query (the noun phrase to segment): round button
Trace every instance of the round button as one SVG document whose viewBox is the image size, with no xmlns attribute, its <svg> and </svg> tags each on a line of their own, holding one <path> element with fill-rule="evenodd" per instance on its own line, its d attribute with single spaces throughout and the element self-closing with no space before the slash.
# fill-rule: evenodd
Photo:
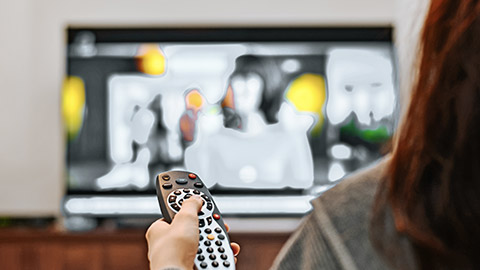
<svg viewBox="0 0 480 270">
<path fill-rule="evenodd" d="M 185 188 L 184 187 L 183 192 L 188 193 L 191 191 L 187 188 Z"/>
<path fill-rule="evenodd" d="M 216 227 L 215 230 L 216 233 L 221 233 L 222 231 L 220 227 Z"/>
<path fill-rule="evenodd" d="M 172 184 L 170 183 L 166 183 L 161 186 L 165 189 L 169 189 L 172 188 Z"/>
<path fill-rule="evenodd" d="M 195 182 L 197 183 L 194 183 L 194 186 L 198 188 L 203 188 L 203 184 L 199 182 Z"/>
<path fill-rule="evenodd" d="M 219 240 L 215 241 L 215 243 L 217 246 L 221 246 L 222 244 L 223 243 Z"/>
<path fill-rule="evenodd" d="M 213 261 L 212 264 L 213 267 L 218 267 L 219 265 L 219 263 L 215 261 Z"/>
<path fill-rule="evenodd" d="M 202 253 L 202 249 L 200 248 L 198 248 L 197 253 L 197 254 L 201 254 Z"/>
<path fill-rule="evenodd" d="M 210 233 L 207 237 L 207 239 L 212 240 L 214 240 L 215 236 L 211 234 Z"/>
<path fill-rule="evenodd" d="M 218 214 L 213 214 L 213 218 L 216 220 L 219 220 L 220 219 L 220 215 Z"/>
<path fill-rule="evenodd" d="M 229 267 L 230 265 L 231 264 L 227 261 L 224 261 L 223 264 L 225 267 Z"/>
<path fill-rule="evenodd" d="M 219 234 L 218 237 L 220 240 L 224 240 L 225 238 L 225 236 L 221 234 Z"/>
<path fill-rule="evenodd" d="M 195 174 L 191 173 L 187 175 L 189 176 L 188 177 L 191 179 L 196 179 L 197 176 Z"/>
<path fill-rule="evenodd" d="M 200 267 L 205 268 L 207 268 L 208 264 L 207 266 L 207 263 L 203 262 L 200 264 Z"/>
<path fill-rule="evenodd" d="M 226 250 L 222 247 L 219 247 L 218 250 L 220 253 L 224 253 L 225 251 Z"/>
<path fill-rule="evenodd" d="M 202 255 L 200 255 L 196 258 L 200 261 L 204 261 L 205 259 L 206 258 Z"/>
<path fill-rule="evenodd" d="M 175 182 L 180 185 L 183 185 L 187 183 L 188 182 L 187 179 L 181 178 L 177 179 L 176 178 Z"/>
<path fill-rule="evenodd" d="M 170 176 L 168 175 L 164 175 L 163 174 L 162 179 L 166 181 L 170 180 Z"/>
<path fill-rule="evenodd" d="M 214 251 L 212 247 L 209 247 L 206 249 L 208 253 L 213 253 L 213 251 Z"/>
<path fill-rule="evenodd" d="M 206 246 L 210 246 L 211 244 L 211 242 L 209 241 L 205 241 L 204 244 Z"/>
<path fill-rule="evenodd" d="M 199 239 L 201 242 L 204 238 L 203 235 L 199 235 Z M 211 238 L 210 240 L 212 240 Z"/>
<path fill-rule="evenodd" d="M 193 189 L 193 192 L 194 194 L 199 195 L 200 193 L 200 191 L 199 191 L 195 189 L 194 191 Z"/>
<path fill-rule="evenodd" d="M 209 257 L 211 260 L 215 260 L 216 259 L 216 255 L 212 254 L 210 254 Z"/>
<path fill-rule="evenodd" d="M 210 228 L 206 228 L 205 231 L 205 233 L 209 234 L 213 232 L 212 231 Z"/>
<path fill-rule="evenodd" d="M 228 258 L 226 254 L 221 254 L 220 257 L 221 259 L 226 260 Z"/>
<path fill-rule="evenodd" d="M 177 190 L 173 193 L 176 195 L 181 195 L 181 191 L 179 190 Z"/>
</svg>

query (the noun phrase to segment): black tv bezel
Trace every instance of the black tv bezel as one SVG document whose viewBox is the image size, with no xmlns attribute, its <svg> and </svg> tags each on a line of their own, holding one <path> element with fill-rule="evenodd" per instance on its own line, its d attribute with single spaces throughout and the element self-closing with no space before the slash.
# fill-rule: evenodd
<svg viewBox="0 0 480 270">
<path fill-rule="evenodd" d="M 141 43 L 182 42 L 202 43 L 223 42 L 345 42 L 393 42 L 393 26 L 382 26 L 372 27 L 368 26 L 356 27 L 324 27 L 320 26 L 304 27 L 166 27 L 162 28 L 154 27 L 127 27 L 123 28 L 109 27 L 77 27 L 69 26 L 67 30 L 67 46 L 74 44 L 75 38 L 80 32 L 89 32 L 95 35 L 95 43 Z M 241 189 L 231 189 L 227 190 L 212 188 L 212 194 L 233 195 L 243 194 L 256 195 L 298 195 L 305 194 L 306 190 L 289 188 L 284 190 L 266 189 L 259 190 Z M 155 194 L 155 190 L 133 191 L 123 190 L 119 191 L 113 190 L 102 191 L 71 189 L 66 184 L 66 195 L 85 195 L 89 196 L 116 195 L 120 196 L 149 195 Z M 66 157 L 65 168 L 69 168 L 69 161 Z"/>
<path fill-rule="evenodd" d="M 216 27 L 209 28 L 205 27 L 197 28 L 178 27 L 170 28 L 83 28 L 69 27 L 67 30 L 67 43 L 72 44 L 76 35 L 81 32 L 87 31 L 95 34 L 95 43 L 124 43 L 157 42 L 261 42 L 375 42 L 391 42 L 393 39 L 393 28 L 388 26 L 383 27 L 254 27 L 246 28 L 224 27 Z"/>
</svg>

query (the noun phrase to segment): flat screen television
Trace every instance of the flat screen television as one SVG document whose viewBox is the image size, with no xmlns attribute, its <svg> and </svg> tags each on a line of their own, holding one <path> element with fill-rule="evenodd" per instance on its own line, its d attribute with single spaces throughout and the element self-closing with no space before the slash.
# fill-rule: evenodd
<svg viewBox="0 0 480 270">
<path fill-rule="evenodd" d="M 337 183 L 347 175 L 370 164 L 382 156 L 382 150 L 395 129 L 397 118 L 397 95 L 396 65 L 391 28 L 189 28 L 145 29 L 91 29 L 69 28 L 66 63 L 67 71 L 62 93 L 62 107 L 66 138 L 66 175 L 67 191 L 64 203 L 66 215 L 145 215 L 158 213 L 154 181 L 155 175 L 166 170 L 179 169 L 196 172 L 220 201 L 218 206 L 227 213 L 242 214 L 303 213 L 309 209 L 308 200 Z"/>
</svg>

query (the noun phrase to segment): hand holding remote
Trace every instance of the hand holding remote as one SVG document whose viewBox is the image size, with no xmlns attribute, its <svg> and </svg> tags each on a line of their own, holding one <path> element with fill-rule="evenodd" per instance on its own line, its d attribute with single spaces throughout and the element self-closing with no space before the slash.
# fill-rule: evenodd
<svg viewBox="0 0 480 270">
<path fill-rule="evenodd" d="M 170 267 L 174 267 L 184 269 L 193 269 L 194 261 L 197 252 L 198 244 L 198 220 L 197 213 L 200 209 L 202 205 L 202 199 L 198 197 L 193 197 L 185 201 L 181 211 L 177 214 L 172 224 L 169 224 L 162 219 L 158 220 L 151 225 L 147 231 L 146 236 L 148 247 L 148 258 L 150 262 L 150 269 L 161 269 Z"/>
<path fill-rule="evenodd" d="M 219 211 L 214 202 L 208 190 L 196 174 L 182 171 L 170 171 L 158 175 L 156 181 L 157 193 L 164 220 L 153 223 L 146 235 L 149 248 L 149 258 L 152 269 L 171 267 L 181 267 L 185 269 L 193 269 L 193 264 L 199 269 L 235 269 L 235 260 L 240 248 L 237 243 L 230 244 L 227 233 L 229 228 L 224 224 Z"/>
</svg>

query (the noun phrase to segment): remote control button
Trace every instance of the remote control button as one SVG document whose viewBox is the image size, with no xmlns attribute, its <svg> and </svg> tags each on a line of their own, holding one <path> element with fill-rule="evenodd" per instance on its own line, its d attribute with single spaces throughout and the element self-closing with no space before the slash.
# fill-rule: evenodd
<svg viewBox="0 0 480 270">
<path fill-rule="evenodd" d="M 211 247 L 209 247 L 206 249 L 208 253 L 213 253 L 214 249 Z"/>
<path fill-rule="evenodd" d="M 213 214 L 213 218 L 216 220 L 219 220 L 220 219 L 220 215 L 218 214 Z"/>
<path fill-rule="evenodd" d="M 198 212 L 198 216 L 204 215 L 204 212 L 200 211 Z"/>
<path fill-rule="evenodd" d="M 203 198 L 208 202 L 210 202 L 211 201 L 209 197 L 206 195 L 201 195 L 202 199 Z"/>
<path fill-rule="evenodd" d="M 225 236 L 221 234 L 220 233 L 217 237 L 221 240 L 224 240 L 225 238 Z"/>
<path fill-rule="evenodd" d="M 220 253 L 224 253 L 225 251 L 226 250 L 222 247 L 219 247 L 218 250 Z"/>
<path fill-rule="evenodd" d="M 177 178 L 175 182 L 180 185 L 183 185 L 187 183 L 187 179 L 181 178 L 178 179 Z"/>
<path fill-rule="evenodd" d="M 215 240 L 215 244 L 218 246 L 221 246 L 222 245 L 222 241 L 218 240 L 216 242 Z"/>
<path fill-rule="evenodd" d="M 205 222 L 204 219 L 200 219 L 199 222 L 199 227 L 204 227 L 205 226 Z"/>
<path fill-rule="evenodd" d="M 199 239 L 201 242 L 204 238 L 203 235 L 199 235 Z"/>
<path fill-rule="evenodd" d="M 206 219 L 209 226 L 211 224 L 213 220 L 212 221 L 212 217 L 207 217 Z"/>
<path fill-rule="evenodd" d="M 230 265 L 231 264 L 227 261 L 224 261 L 223 264 L 225 267 L 229 267 Z"/>
<path fill-rule="evenodd" d="M 162 179 L 166 181 L 170 180 L 170 176 L 168 175 L 164 175 L 163 174 Z"/>
<path fill-rule="evenodd" d="M 207 203 L 207 208 L 208 210 L 212 210 L 213 206 L 213 204 L 211 203 Z"/>
<path fill-rule="evenodd" d="M 218 267 L 219 265 L 219 263 L 215 261 L 213 261 L 212 264 L 213 267 Z"/>
<path fill-rule="evenodd" d="M 204 241 L 204 245 L 207 246 L 211 246 L 211 242 L 207 240 L 208 241 Z"/>
<path fill-rule="evenodd" d="M 220 227 L 216 227 L 215 230 L 215 232 L 220 233 L 222 233 L 222 229 Z"/>
<path fill-rule="evenodd" d="M 194 194 L 199 195 L 200 193 L 200 191 L 199 191 L 195 189 L 194 191 L 193 189 L 193 192 Z"/>
<path fill-rule="evenodd" d="M 183 192 L 188 193 L 191 191 L 187 188 L 185 188 L 184 187 Z"/>
<path fill-rule="evenodd" d="M 169 203 L 174 203 L 176 200 L 176 196 L 175 195 L 171 195 L 169 198 Z"/>
<path fill-rule="evenodd" d="M 186 194 L 184 197 L 184 199 L 188 199 L 193 195 L 189 194 Z"/>
<path fill-rule="evenodd" d="M 183 203 L 183 199 L 182 199 L 178 201 L 178 204 L 181 206 Z"/>
<path fill-rule="evenodd" d="M 171 204 L 171 207 L 176 211 L 180 211 L 180 207 L 176 204 Z"/>
<path fill-rule="evenodd" d="M 211 260 L 215 260 L 216 259 L 216 255 L 212 254 L 210 254 L 209 257 Z"/>
<path fill-rule="evenodd" d="M 161 186 L 165 189 L 169 189 L 172 188 L 172 184 L 170 183 L 166 183 Z"/>
<path fill-rule="evenodd" d="M 177 190 L 173 193 L 176 195 L 181 195 L 182 194 L 180 190 Z"/>
<path fill-rule="evenodd" d="M 213 232 L 212 231 L 210 228 L 206 228 L 205 231 L 205 233 L 209 234 Z"/>
<path fill-rule="evenodd" d="M 221 254 L 220 257 L 221 259 L 225 260 L 229 257 L 225 254 Z"/>
<path fill-rule="evenodd" d="M 207 268 L 208 264 L 207 266 L 207 263 L 203 262 L 200 264 L 200 267 L 205 268 Z"/>
<path fill-rule="evenodd" d="M 189 176 L 188 177 L 191 179 L 196 179 L 197 176 L 195 174 L 191 173 L 187 175 Z"/>
<path fill-rule="evenodd" d="M 207 237 L 207 239 L 212 240 L 214 240 L 215 236 L 211 234 L 210 233 Z"/>
<path fill-rule="evenodd" d="M 195 185 L 194 186 L 197 188 L 203 188 L 203 184 L 201 182 L 197 182 L 193 184 Z"/>
<path fill-rule="evenodd" d="M 200 248 L 198 248 L 197 253 L 197 254 L 201 254 L 202 253 L 202 249 Z"/>
<path fill-rule="evenodd" d="M 200 261 L 204 261 L 205 259 L 206 258 L 202 255 L 200 255 L 196 258 Z"/>
</svg>

